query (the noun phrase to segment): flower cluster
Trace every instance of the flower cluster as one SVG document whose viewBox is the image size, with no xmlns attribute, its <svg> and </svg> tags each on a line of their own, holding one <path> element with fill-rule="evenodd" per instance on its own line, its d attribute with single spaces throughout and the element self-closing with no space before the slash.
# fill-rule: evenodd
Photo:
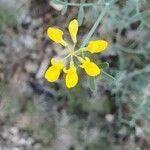
<svg viewBox="0 0 150 150">
<path fill-rule="evenodd" d="M 49 27 L 47 31 L 48 37 L 55 42 L 60 44 L 68 49 L 68 55 L 63 59 L 58 61 L 53 58 L 51 60 L 51 65 L 47 70 L 45 73 L 45 78 L 50 82 L 55 82 L 59 77 L 62 70 L 66 75 L 65 82 L 67 87 L 69 88 L 73 88 L 78 82 L 77 66 L 75 64 L 74 59 L 77 58 L 77 61 L 78 59 L 80 65 L 78 66 L 81 68 L 83 68 L 87 75 L 94 77 L 99 75 L 101 73 L 101 69 L 93 62 L 87 57 L 86 58 L 83 54 L 86 52 L 94 53 L 98 53 L 103 51 L 108 47 L 108 43 L 107 42 L 103 40 L 99 40 L 91 41 L 88 43 L 86 47 L 82 47 L 76 50 L 75 51 L 75 47 L 77 43 L 78 22 L 76 19 L 75 19 L 69 23 L 68 29 L 72 40 L 74 44 L 72 45 L 74 46 L 69 45 L 63 38 L 63 31 L 60 30 L 60 29 L 52 27 Z M 69 65 L 67 69 L 66 67 L 68 62 Z M 66 62 L 67 59 L 67 64 Z"/>
</svg>

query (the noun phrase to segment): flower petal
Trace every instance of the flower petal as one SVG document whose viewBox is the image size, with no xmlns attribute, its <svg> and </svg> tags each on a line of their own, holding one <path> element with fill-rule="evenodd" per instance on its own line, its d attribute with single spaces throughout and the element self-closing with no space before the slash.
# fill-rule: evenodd
<svg viewBox="0 0 150 150">
<path fill-rule="evenodd" d="M 55 63 L 55 58 L 52 58 L 51 60 L 51 64 L 54 65 L 55 65 L 56 61 Z"/>
<path fill-rule="evenodd" d="M 63 45 L 63 46 L 67 46 L 67 44 L 63 39 L 63 31 L 57 28 L 53 28 L 49 27 L 47 31 L 47 34 L 50 39 L 57 43 L 59 43 Z"/>
<path fill-rule="evenodd" d="M 90 76 L 95 76 L 99 75 L 101 71 L 99 67 L 93 62 L 91 62 L 89 58 L 86 57 L 85 61 L 84 61 L 80 67 L 83 68 L 84 68 L 85 72 Z"/>
<path fill-rule="evenodd" d="M 50 66 L 52 67 L 49 67 L 47 71 L 45 73 L 45 78 L 50 82 L 54 82 L 58 79 L 60 75 L 61 69 L 58 69 L 54 66 Z"/>
<path fill-rule="evenodd" d="M 86 73 L 90 76 L 96 76 L 100 74 L 100 69 L 95 63 L 91 62 L 90 62 L 88 66 L 84 68 Z"/>
<path fill-rule="evenodd" d="M 68 28 L 72 39 L 74 43 L 77 43 L 77 39 L 76 35 L 77 37 L 78 27 L 78 22 L 75 18 L 74 20 L 72 20 L 69 24 Z"/>
<path fill-rule="evenodd" d="M 78 82 L 78 77 L 77 72 L 75 72 L 71 74 L 67 74 L 66 77 L 66 86 L 69 88 L 73 88 L 75 85 L 76 87 L 76 85 Z"/>
<path fill-rule="evenodd" d="M 55 58 L 52 58 L 51 61 L 52 66 L 56 66 L 54 67 L 59 70 L 63 69 L 63 65 L 64 67 L 63 62 L 59 61 L 61 62 L 56 62 Z"/>
<path fill-rule="evenodd" d="M 72 64 L 68 70 L 64 68 L 64 72 L 68 75 L 66 75 L 65 83 L 66 81 L 66 86 L 69 88 L 73 88 L 75 85 L 76 87 L 76 85 L 78 82 L 78 77 L 76 69 L 77 68 L 73 65 Z"/>
<path fill-rule="evenodd" d="M 108 42 L 103 40 L 97 40 L 95 41 L 90 41 L 87 47 L 86 46 L 86 50 L 92 53 L 98 53 L 104 51 L 108 46 Z"/>
</svg>

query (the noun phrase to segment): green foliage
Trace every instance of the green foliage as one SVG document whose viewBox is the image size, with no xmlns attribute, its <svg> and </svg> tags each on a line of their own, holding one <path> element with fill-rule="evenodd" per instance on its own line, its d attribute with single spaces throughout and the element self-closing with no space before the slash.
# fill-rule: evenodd
<svg viewBox="0 0 150 150">
<path fill-rule="evenodd" d="M 110 39 L 110 46 L 109 50 L 113 52 L 116 59 L 114 61 L 115 67 L 111 67 L 108 69 L 110 74 L 105 71 L 105 66 L 107 69 L 108 64 L 104 63 L 100 64 L 102 71 L 100 78 L 109 88 L 109 93 L 113 94 L 113 98 L 108 96 L 108 99 L 114 100 L 115 104 L 117 108 L 117 112 L 118 116 L 116 116 L 118 122 L 120 122 L 121 127 L 125 121 L 128 125 L 128 130 L 132 127 L 136 127 L 138 120 L 143 116 L 148 119 L 149 109 L 149 103 L 148 101 L 149 97 L 148 93 L 147 96 L 144 91 L 149 91 L 150 72 L 149 59 L 150 54 L 148 50 L 150 49 L 149 41 L 146 37 L 145 31 L 149 30 L 150 21 L 149 19 L 150 13 L 148 9 L 144 9 L 148 2 L 143 0 L 144 1 L 135 0 L 119 1 L 118 4 L 113 3 L 116 1 L 98 1 L 100 0 L 90 2 L 84 1 L 77 2 L 57 0 L 52 1 L 58 4 L 65 5 L 65 11 L 67 14 L 67 7 L 78 7 L 78 19 L 81 25 L 86 14 L 84 13 L 85 9 L 91 9 L 91 16 L 94 24 L 82 43 L 82 46 L 85 46 L 101 22 L 106 38 Z M 92 111 L 90 110 L 86 110 L 87 106 L 93 110 L 92 105 L 87 102 L 83 102 L 81 97 L 84 97 L 84 94 L 76 95 L 72 92 L 70 100 L 75 99 L 78 104 L 76 108 L 81 108 L 81 110 Z M 98 80 L 94 80 L 89 77 L 89 86 L 93 92 L 93 97 L 91 98 L 87 97 L 84 99 L 88 100 L 94 98 L 95 100 L 96 93 L 99 88 L 98 85 Z M 126 103 L 128 105 L 135 110 L 131 112 L 130 116 L 126 117 L 123 107 Z M 94 106 L 94 111 L 96 107 L 100 109 L 100 108 L 97 102 Z M 107 20 L 103 21 L 103 16 L 107 16 Z M 132 34 L 131 28 L 133 28 L 133 32 L 134 36 L 130 35 Z M 109 106 L 108 107 L 110 110 L 113 109 Z M 115 43 L 113 43 L 113 39 L 115 39 Z M 102 98 L 99 98 L 101 104 L 101 101 Z M 70 104 L 74 106 L 74 103 Z M 139 35 L 137 36 L 137 32 Z"/>
<path fill-rule="evenodd" d="M 35 137 L 38 139 L 43 141 L 45 143 L 43 144 L 48 144 L 49 143 L 53 140 L 55 131 L 54 128 L 54 126 L 51 126 L 47 124 L 42 123 L 44 124 L 39 125 L 34 129 L 33 129 Z"/>
<path fill-rule="evenodd" d="M 19 98 L 17 94 L 16 96 L 13 92 L 14 91 L 9 91 L 10 89 L 0 85 L 0 96 L 3 97 L 4 97 L 4 104 L 5 104 L 1 111 L 3 111 L 3 119 L 7 119 L 8 122 L 12 123 L 16 121 L 16 119 L 18 116 L 20 112 L 20 107 L 18 99 Z M 6 92 L 8 89 L 9 93 L 9 94 Z"/>
<path fill-rule="evenodd" d="M 98 17 L 99 7 L 102 7 L 109 4 L 109 3 L 113 1 L 110 0 L 105 3 L 104 1 L 98 0 L 93 1 L 89 2 L 86 2 L 86 0 L 80 0 L 79 2 L 75 1 L 68 2 L 70 1 L 66 0 L 52 0 L 53 3 L 54 1 L 54 3 L 62 5 L 63 7 L 62 11 L 62 15 L 65 15 L 63 14 L 67 13 L 67 9 L 70 7 L 78 7 L 79 11 L 78 10 L 78 15 L 77 20 L 78 18 L 79 25 L 82 25 L 85 15 L 85 10 L 88 8 L 92 9 L 91 10 L 91 19 L 93 22 L 94 23 Z"/>
<path fill-rule="evenodd" d="M 84 9 L 82 5 L 82 2 L 81 5 L 79 9 L 77 20 L 78 20 L 80 27 L 82 25 L 84 17 Z"/>
<path fill-rule="evenodd" d="M 13 11 L 12 11 L 9 9 L 2 6 L 0 6 L 0 32 L 4 31 L 5 30 L 10 26 L 16 24 L 16 19 L 14 14 Z"/>
<path fill-rule="evenodd" d="M 6 100 L 7 105 L 5 109 L 5 117 L 9 120 L 7 121 L 14 122 L 15 121 L 19 114 L 20 110 L 19 104 L 18 104 L 17 100 L 13 99 L 11 98 L 13 97 L 8 97 L 7 102 Z"/>
<path fill-rule="evenodd" d="M 90 150 L 99 150 L 101 147 L 101 149 L 110 150 L 120 150 L 120 147 L 114 144 L 112 144 L 108 142 L 107 142 L 105 138 L 100 137 L 100 138 L 92 143 L 86 143 L 87 145 L 86 144 L 85 149 Z"/>
<path fill-rule="evenodd" d="M 94 91 L 96 89 L 95 85 L 96 87 L 95 83 L 95 79 L 91 77 L 88 77 L 89 82 L 89 86 L 92 91 Z"/>
</svg>

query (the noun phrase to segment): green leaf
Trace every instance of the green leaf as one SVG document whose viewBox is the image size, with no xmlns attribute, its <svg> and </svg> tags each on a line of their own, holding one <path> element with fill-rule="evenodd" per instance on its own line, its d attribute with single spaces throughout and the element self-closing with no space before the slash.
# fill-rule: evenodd
<svg viewBox="0 0 150 150">
<path fill-rule="evenodd" d="M 68 6 L 68 0 L 65 0 L 65 4 L 62 9 L 61 12 L 62 16 L 63 15 L 67 12 Z"/>
<path fill-rule="evenodd" d="M 102 81 L 106 82 L 110 85 L 114 84 L 116 81 L 116 79 L 114 77 L 107 73 L 103 70 L 102 70 L 100 78 L 102 79 L 100 80 L 104 80 Z"/>
<path fill-rule="evenodd" d="M 129 18 L 129 24 L 130 24 L 139 20 L 141 20 L 143 23 L 145 25 L 149 27 L 150 27 L 150 16 L 149 18 L 150 14 L 150 11 L 148 10 L 149 11 L 144 11 L 135 15 L 133 15 L 133 16 Z"/>
<path fill-rule="evenodd" d="M 67 12 L 68 6 L 69 5 L 64 5 L 61 11 L 61 15 L 63 15 Z"/>
<path fill-rule="evenodd" d="M 93 5 L 92 10 L 91 17 L 93 18 L 91 18 L 93 23 L 95 23 L 95 21 L 96 21 L 98 17 L 97 8 L 95 5 Z"/>
<path fill-rule="evenodd" d="M 8 25 L 12 26 L 10 25 L 16 25 L 16 21 L 17 23 L 15 13 L 13 10 L 10 9 L 10 11 L 7 7 L 3 6 L 0 5 L 0 34 L 2 30 L 3 31 L 7 29 Z"/>
<path fill-rule="evenodd" d="M 109 68 L 109 63 L 107 62 L 101 62 L 103 63 L 99 63 L 99 65 L 101 69 L 105 69 Z"/>
<path fill-rule="evenodd" d="M 148 26 L 150 29 L 150 11 L 145 11 L 145 12 L 141 14 L 142 20 L 144 25 Z"/>
<path fill-rule="evenodd" d="M 89 85 L 90 89 L 93 91 L 95 91 L 96 87 L 95 83 L 95 79 L 92 77 L 88 77 Z"/>
<path fill-rule="evenodd" d="M 82 5 L 81 5 L 79 9 L 78 15 L 77 19 L 79 23 L 79 26 L 81 26 L 83 22 L 84 16 L 84 9 Z"/>
</svg>

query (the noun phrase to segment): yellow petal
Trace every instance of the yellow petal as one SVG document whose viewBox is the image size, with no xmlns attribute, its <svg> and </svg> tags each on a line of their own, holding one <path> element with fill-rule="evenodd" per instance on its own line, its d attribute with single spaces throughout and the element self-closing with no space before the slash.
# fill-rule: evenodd
<svg viewBox="0 0 150 150">
<path fill-rule="evenodd" d="M 55 66 L 55 68 L 61 70 L 63 67 L 63 62 L 56 62 L 54 58 L 52 58 L 51 61 L 52 66 Z"/>
<path fill-rule="evenodd" d="M 86 67 L 85 68 L 86 73 L 90 76 L 96 76 L 100 74 L 100 69 L 95 63 L 91 62 L 92 63 L 88 63 L 90 64 Z"/>
<path fill-rule="evenodd" d="M 59 43 L 63 45 L 63 46 L 67 46 L 67 44 L 63 39 L 63 31 L 57 28 L 53 28 L 49 27 L 47 31 L 47 34 L 50 39 L 57 43 Z"/>
<path fill-rule="evenodd" d="M 56 62 L 54 58 L 52 58 L 51 61 L 52 66 L 48 68 L 46 72 L 45 73 L 45 78 L 50 82 L 54 82 L 59 78 L 60 74 L 61 71 L 63 67 L 63 63 L 61 62 L 57 63 L 59 62 Z"/>
<path fill-rule="evenodd" d="M 99 75 L 101 71 L 99 67 L 93 62 L 91 62 L 89 58 L 86 58 L 86 59 L 80 67 L 83 68 L 84 68 L 85 72 L 90 76 L 95 76 Z"/>
<path fill-rule="evenodd" d="M 68 75 L 66 75 L 65 83 L 66 81 L 66 86 L 69 88 L 73 88 L 75 85 L 76 87 L 76 85 L 78 82 L 78 77 L 76 69 L 74 66 L 71 66 L 67 71 L 65 68 L 64 72 Z"/>
<path fill-rule="evenodd" d="M 67 74 L 66 77 L 66 86 L 69 88 L 71 88 L 75 87 L 78 82 L 78 77 L 77 73 L 73 73 L 75 74 Z"/>
<path fill-rule="evenodd" d="M 63 69 L 64 73 L 68 73 L 68 70 L 65 68 Z"/>
<path fill-rule="evenodd" d="M 78 22 L 75 18 L 74 20 L 72 20 L 69 24 L 68 28 L 72 39 L 74 43 L 77 43 L 77 39 L 76 35 L 77 37 L 78 27 Z"/>
<path fill-rule="evenodd" d="M 53 57 L 51 60 L 51 64 L 54 65 L 56 64 L 55 59 Z"/>
<path fill-rule="evenodd" d="M 50 82 L 54 82 L 58 79 L 60 75 L 61 69 L 58 69 L 54 66 L 50 66 L 52 67 L 49 67 L 47 71 L 45 73 L 45 78 Z"/>
<path fill-rule="evenodd" d="M 98 53 L 104 51 L 108 46 L 108 42 L 103 40 L 97 40 L 95 41 L 90 41 L 87 47 L 86 46 L 86 50 L 92 53 Z"/>
</svg>

